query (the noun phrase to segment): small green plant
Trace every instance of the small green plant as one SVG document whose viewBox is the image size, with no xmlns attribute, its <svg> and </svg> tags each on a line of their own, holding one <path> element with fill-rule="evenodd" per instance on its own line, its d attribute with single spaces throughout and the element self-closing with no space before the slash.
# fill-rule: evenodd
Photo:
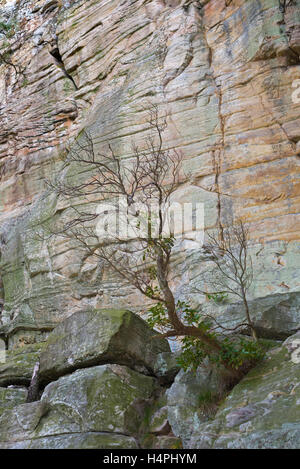
<svg viewBox="0 0 300 469">
<path fill-rule="evenodd" d="M 217 392 L 213 392 L 209 390 L 200 394 L 198 397 L 198 402 L 199 410 L 209 419 L 213 419 L 215 415 L 218 410 L 221 403 L 229 392 L 225 388 Z"/>
<path fill-rule="evenodd" d="M 198 367 L 203 361 L 206 356 L 207 355 L 202 342 L 198 339 L 194 337 L 189 337 L 187 336 L 182 339 L 182 351 L 177 360 L 178 365 L 185 371 L 191 371 L 196 373 Z"/>
<path fill-rule="evenodd" d="M 207 293 L 207 297 L 209 300 L 213 300 L 216 304 L 223 304 L 227 302 L 228 298 L 228 294 L 225 292 L 216 292 L 218 293 L 208 294 Z"/>
<path fill-rule="evenodd" d="M 233 338 L 225 338 L 222 344 L 222 349 L 219 355 L 213 357 L 213 361 L 218 364 L 221 364 L 225 359 L 233 368 L 238 369 L 242 367 L 246 364 L 249 365 L 253 364 L 260 360 L 264 357 L 265 353 L 263 349 L 258 342 L 248 339 L 240 338 L 238 342 Z"/>
<path fill-rule="evenodd" d="M 243 367 L 253 364 L 262 359 L 265 353 L 263 349 L 259 343 L 251 339 L 241 338 L 238 341 L 234 336 L 230 338 L 221 339 L 216 332 L 211 332 L 212 325 L 206 318 L 202 319 L 200 313 L 190 307 L 185 303 L 179 302 L 176 304 L 181 307 L 185 313 L 185 321 L 190 325 L 194 324 L 205 332 L 207 336 L 214 340 L 219 340 L 221 346 L 219 352 L 210 354 L 209 358 L 211 362 L 219 365 L 227 363 L 233 368 L 237 370 Z M 196 337 L 191 337 L 187 336 L 182 339 L 182 352 L 178 359 L 178 363 L 185 371 L 189 370 L 195 372 L 204 359 L 207 355 L 207 350 L 202 342 Z"/>
<path fill-rule="evenodd" d="M 24 87 L 26 87 L 29 83 L 28 79 L 25 77 L 24 78 L 21 86 Z"/>
<path fill-rule="evenodd" d="M 167 327 L 169 326 L 169 322 L 166 309 L 162 303 L 157 303 L 157 304 L 150 308 L 149 310 L 149 314 L 147 320 L 147 321 L 149 325 L 152 329 L 156 328 L 160 329 L 162 327 Z M 152 292 L 149 292 L 149 295 L 154 294 L 154 290 L 152 288 Z"/>
<path fill-rule="evenodd" d="M 198 398 L 198 403 L 199 407 L 203 406 L 210 403 L 215 402 L 216 398 L 216 396 L 211 392 L 213 391 L 206 391 L 208 392 L 201 393 Z"/>
<path fill-rule="evenodd" d="M 264 357 L 265 353 L 262 347 L 256 342 L 251 339 L 245 339 L 243 338 L 238 340 L 234 338 L 225 338 L 222 343 L 221 349 L 218 353 L 210 354 L 209 357 L 210 362 L 219 366 L 226 362 L 234 369 L 238 370 L 244 367 L 248 368 L 253 365 Z M 191 371 L 195 373 L 203 361 L 207 354 L 202 342 L 198 339 L 194 337 L 184 337 L 182 341 L 183 345 L 181 353 L 177 360 L 180 367 L 187 371 Z M 210 336 L 216 337 L 215 333 Z"/>
<path fill-rule="evenodd" d="M 4 34 L 8 31 L 10 27 L 9 23 L 5 23 L 4 21 L 0 21 L 0 33 Z"/>
<path fill-rule="evenodd" d="M 15 34 L 16 30 L 16 23 L 13 21 L 8 22 L 4 22 L 2 19 L 0 22 L 0 34 L 3 34 L 5 37 L 10 38 Z"/>
</svg>

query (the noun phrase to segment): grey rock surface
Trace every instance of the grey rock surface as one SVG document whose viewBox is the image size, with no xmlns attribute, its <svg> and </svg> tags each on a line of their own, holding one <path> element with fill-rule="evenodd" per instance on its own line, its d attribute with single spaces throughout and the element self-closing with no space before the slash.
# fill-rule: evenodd
<svg viewBox="0 0 300 469">
<path fill-rule="evenodd" d="M 41 353 L 40 364 L 40 376 L 42 381 L 48 382 L 74 370 L 90 366 L 109 363 L 115 363 L 129 366 L 147 374 L 153 373 L 153 367 L 158 353 L 170 351 L 167 339 L 160 339 L 141 318 L 127 310 L 108 310 L 91 310 L 78 312 L 61 322 L 50 335 L 45 350 Z"/>
</svg>

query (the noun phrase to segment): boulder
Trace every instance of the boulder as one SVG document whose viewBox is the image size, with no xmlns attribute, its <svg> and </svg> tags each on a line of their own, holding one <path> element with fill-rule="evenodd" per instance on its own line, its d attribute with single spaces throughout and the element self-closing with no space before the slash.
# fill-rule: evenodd
<svg viewBox="0 0 300 469">
<path fill-rule="evenodd" d="M 268 449 L 293 449 L 300 448 L 300 332 L 286 339 L 282 345 L 268 352 L 265 359 L 247 374 L 239 384 L 235 386 L 219 409 L 213 421 L 201 424 L 194 428 L 192 436 L 188 444 L 189 448 Z"/>
<path fill-rule="evenodd" d="M 125 365 L 147 374 L 152 374 L 155 361 L 158 353 L 170 351 L 168 343 L 165 339 L 160 339 L 141 318 L 127 310 L 88 310 L 75 313 L 58 325 L 50 335 L 45 350 L 41 353 L 40 370 L 40 377 L 42 382 L 47 383 L 75 370 L 81 368 L 110 363 Z"/>
<path fill-rule="evenodd" d="M 157 386 L 154 378 L 140 374 L 126 367 L 115 365 L 103 365 L 80 370 L 60 378 L 46 387 L 40 401 L 18 405 L 12 409 L 4 411 L 0 418 L 0 448 L 133 448 L 138 447 L 135 438 L 138 434 L 141 423 L 141 417 L 136 406 L 137 401 L 150 399 Z"/>
<path fill-rule="evenodd" d="M 158 353 L 154 366 L 154 374 L 158 377 L 160 382 L 164 384 L 172 383 L 180 368 L 177 362 L 177 358 L 178 354 L 174 352 L 164 352 L 159 354 Z"/>
<path fill-rule="evenodd" d="M 139 421 L 139 414 L 135 406 L 136 401 L 149 399 L 157 386 L 154 378 L 140 374 L 126 367 L 115 365 L 104 365 L 80 370 L 60 378 L 46 387 L 41 399 L 42 403 L 47 403 L 51 410 L 48 415 L 47 422 L 40 434 L 48 433 L 49 425 L 59 433 L 71 431 L 76 432 L 93 431 L 124 434 L 129 435 L 138 433 Z"/>
<path fill-rule="evenodd" d="M 300 297 L 299 292 L 294 292 L 283 294 L 272 294 L 251 300 L 249 300 L 249 305 L 251 316 L 259 336 L 268 339 L 273 339 L 284 340 L 299 330 L 300 326 Z M 234 328 L 238 324 L 244 322 L 245 318 L 244 309 L 242 303 L 233 303 L 226 305 L 217 305 L 213 302 L 208 302 L 205 307 L 205 313 L 214 315 L 218 317 L 218 321 L 225 327 L 230 328 Z"/>
</svg>

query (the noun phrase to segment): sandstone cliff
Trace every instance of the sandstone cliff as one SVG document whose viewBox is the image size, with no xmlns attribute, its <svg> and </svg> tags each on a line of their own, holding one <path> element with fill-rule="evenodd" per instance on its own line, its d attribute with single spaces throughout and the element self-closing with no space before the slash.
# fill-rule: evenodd
<svg viewBox="0 0 300 469">
<path fill-rule="evenodd" d="M 248 220 L 251 232 L 251 250 L 254 263 L 254 282 L 251 292 L 251 308 L 262 336 L 283 340 L 298 330 L 300 322 L 299 235 L 300 100 L 297 94 L 297 82 L 300 78 L 300 0 L 123 0 L 0 0 L 0 310 L 0 336 L 6 341 L 13 365 L 7 371 L 2 385 L 27 384 L 39 346 L 58 323 L 77 311 L 90 308 L 121 307 L 139 312 L 145 308 L 144 301 L 129 285 L 120 283 L 114 275 L 73 249 L 72 244 L 60 239 L 39 239 L 35 234 L 46 221 L 68 217 L 68 204 L 47 191 L 44 180 L 58 170 L 67 148 L 83 129 L 89 129 L 100 149 L 110 141 L 123 159 L 130 156 L 132 142 L 142 145 L 148 133 L 145 106 L 153 102 L 170 114 L 164 146 L 183 152 L 186 178 L 178 196 L 181 201 L 197 200 L 204 203 L 206 228 L 226 226 L 230 218 Z M 188 252 L 183 249 L 174 256 L 175 275 L 172 280 L 177 298 L 187 299 L 197 306 L 205 298 L 192 292 L 199 275 L 205 268 L 205 255 L 201 252 Z M 204 308 L 220 316 L 231 326 L 240 319 L 240 304 L 215 307 L 209 303 Z M 26 344 L 30 349 L 31 362 L 18 371 L 18 349 Z M 22 391 L 16 402 L 23 399 Z"/>
</svg>

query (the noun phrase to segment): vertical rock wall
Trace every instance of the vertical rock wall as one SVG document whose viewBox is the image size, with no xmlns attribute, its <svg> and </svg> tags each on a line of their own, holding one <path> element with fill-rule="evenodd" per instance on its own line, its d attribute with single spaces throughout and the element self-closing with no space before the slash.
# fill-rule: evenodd
<svg viewBox="0 0 300 469">
<path fill-rule="evenodd" d="M 232 216 L 250 222 L 255 279 L 251 295 L 253 310 L 262 329 L 286 335 L 297 329 L 299 322 L 299 178 L 300 104 L 295 85 L 300 76 L 300 2 L 272 0 L 192 1 L 168 0 L 88 0 L 75 2 L 60 0 L 1 0 L 0 5 L 0 20 L 7 25 L 0 39 L 0 175 L 0 275 L 3 287 L 2 335 L 9 334 L 9 348 L 43 339 L 55 324 L 72 312 L 87 306 L 119 305 L 139 310 L 145 302 L 132 289 L 76 251 L 64 240 L 42 240 L 35 236 L 41 222 L 68 216 L 68 205 L 45 191 L 44 178 L 54 175 L 68 143 L 84 128 L 91 132 L 98 148 L 104 148 L 108 141 L 122 158 L 130 157 L 132 141 L 142 146 L 148 132 L 145 108 L 153 102 L 169 114 L 164 146 L 183 152 L 186 179 L 178 196 L 181 201 L 193 199 L 195 192 L 205 205 L 205 227 L 223 228 Z M 176 274 L 172 280 L 178 297 L 198 303 L 204 299 L 191 294 L 191 289 L 205 265 L 203 253 L 182 250 L 173 257 Z M 240 307 L 231 310 L 230 322 L 238 318 Z"/>
</svg>

